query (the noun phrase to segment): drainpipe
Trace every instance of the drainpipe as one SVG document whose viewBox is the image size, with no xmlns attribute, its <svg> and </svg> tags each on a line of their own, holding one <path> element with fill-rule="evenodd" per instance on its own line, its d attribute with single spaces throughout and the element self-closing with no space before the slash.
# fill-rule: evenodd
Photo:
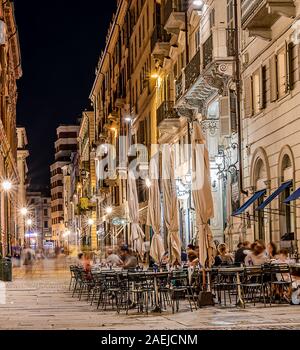
<svg viewBox="0 0 300 350">
<path fill-rule="evenodd" d="M 248 191 L 245 190 L 243 186 L 243 176 L 242 153 L 242 130 L 241 126 L 242 122 L 241 109 L 241 72 L 239 52 L 239 38 L 238 15 L 238 7 L 237 0 L 234 0 L 233 7 L 234 5 L 234 18 L 235 26 L 234 30 L 235 36 L 235 56 L 236 70 L 235 74 L 236 90 L 237 102 L 236 100 L 237 114 L 237 121 L 239 145 L 238 149 L 239 161 L 239 172 L 240 192 L 248 196 Z"/>
</svg>

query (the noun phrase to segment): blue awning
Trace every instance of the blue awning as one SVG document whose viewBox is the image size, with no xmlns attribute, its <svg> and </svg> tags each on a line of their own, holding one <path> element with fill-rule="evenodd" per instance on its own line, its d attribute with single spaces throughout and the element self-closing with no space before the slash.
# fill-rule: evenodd
<svg viewBox="0 0 300 350">
<path fill-rule="evenodd" d="M 252 204 L 258 199 L 264 195 L 265 195 L 266 191 L 265 189 L 260 191 L 259 191 L 253 194 L 253 196 L 248 200 L 236 211 L 232 214 L 232 216 L 236 216 L 240 215 Z"/>
<path fill-rule="evenodd" d="M 282 184 L 281 185 L 278 189 L 271 194 L 262 204 L 255 209 L 256 210 L 262 210 L 269 204 L 277 197 L 287 188 L 291 186 L 293 182 L 294 181 L 290 180 Z"/>
<path fill-rule="evenodd" d="M 284 203 L 288 203 L 292 201 L 294 201 L 300 198 L 300 188 L 299 188 L 294 192 L 289 196 L 289 197 L 284 200 Z"/>
</svg>

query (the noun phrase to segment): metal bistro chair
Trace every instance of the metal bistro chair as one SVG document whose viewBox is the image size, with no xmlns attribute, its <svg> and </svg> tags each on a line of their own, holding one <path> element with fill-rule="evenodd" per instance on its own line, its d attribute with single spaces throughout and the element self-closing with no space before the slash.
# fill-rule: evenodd
<svg viewBox="0 0 300 350">
<path fill-rule="evenodd" d="M 133 298 L 132 302 L 136 305 L 138 312 L 144 312 L 144 309 L 148 315 L 149 309 L 149 304 L 150 300 L 153 300 L 152 297 L 154 290 L 153 282 L 145 272 L 128 272 L 129 293 Z M 127 306 L 127 314 L 129 308 Z M 131 298 L 128 298 L 129 303 Z"/>
<path fill-rule="evenodd" d="M 257 299 L 260 302 L 262 297 L 263 301 L 266 308 L 266 296 L 268 296 L 268 287 L 264 280 L 264 269 L 260 266 L 255 267 L 244 267 L 244 274 L 242 279 L 241 286 L 243 294 L 243 298 L 245 302 L 249 301 L 254 303 L 254 307 Z"/>
<path fill-rule="evenodd" d="M 213 289 L 215 292 L 217 296 L 218 304 L 222 305 L 224 301 L 224 306 L 227 306 L 227 299 L 229 299 L 229 303 L 232 304 L 232 297 L 235 296 L 235 306 L 237 303 L 237 287 L 236 272 L 230 271 L 231 270 L 226 271 L 226 268 L 222 268 L 222 270 L 218 269 L 215 276 L 214 277 L 214 282 Z"/>
<path fill-rule="evenodd" d="M 197 309 L 196 303 L 194 299 L 193 299 L 193 295 L 189 285 L 188 282 L 188 274 L 187 270 L 182 270 L 184 271 L 174 271 L 170 273 L 169 278 L 169 289 L 170 297 L 172 304 L 172 312 L 175 313 L 175 305 L 177 313 L 179 310 L 179 300 L 186 297 L 187 296 L 190 307 L 191 312 L 193 311 L 192 300 L 194 301 L 195 309 Z"/>
<path fill-rule="evenodd" d="M 290 268 L 288 264 L 275 264 L 271 266 L 271 270 L 270 293 L 270 304 L 272 301 L 276 302 L 276 295 L 278 298 L 278 302 L 289 303 L 291 302 L 290 296 L 292 288 L 292 279 L 290 271 Z"/>
<path fill-rule="evenodd" d="M 93 274 L 85 271 L 83 268 L 81 271 L 80 269 L 80 281 L 79 279 L 80 284 L 79 289 L 79 300 L 81 300 L 83 294 L 86 293 L 87 293 L 87 301 L 89 300 L 91 293 L 91 292 L 95 286 L 95 282 L 93 278 Z"/>
<path fill-rule="evenodd" d="M 74 270 L 74 274 L 75 282 L 73 285 L 73 288 L 72 297 L 74 297 L 75 293 L 80 291 L 80 287 L 82 282 L 81 281 L 81 272 L 83 269 L 81 267 L 75 266 Z"/>
<path fill-rule="evenodd" d="M 111 305 L 112 310 L 113 309 L 115 304 L 118 314 L 119 310 L 118 297 L 121 291 L 119 284 L 118 274 L 114 271 L 111 272 L 104 272 L 103 275 L 103 280 L 104 286 L 101 295 L 101 299 L 99 296 L 98 305 L 98 309 L 100 305 L 102 302 L 102 310 L 106 310 L 108 305 Z"/>
<path fill-rule="evenodd" d="M 74 286 L 76 282 L 76 266 L 74 265 L 70 265 L 70 276 L 69 291 L 74 288 L 71 287 L 75 287 Z"/>
</svg>

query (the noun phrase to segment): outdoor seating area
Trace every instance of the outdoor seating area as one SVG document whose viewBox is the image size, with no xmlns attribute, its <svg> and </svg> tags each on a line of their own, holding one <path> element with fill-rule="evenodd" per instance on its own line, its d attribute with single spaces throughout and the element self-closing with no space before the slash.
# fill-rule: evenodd
<svg viewBox="0 0 300 350">
<path fill-rule="evenodd" d="M 206 269 L 193 268 L 185 266 L 179 269 L 170 271 L 163 269 L 159 271 L 137 269 L 128 270 L 118 269 L 94 268 L 88 273 L 81 267 L 74 265 L 70 266 L 71 277 L 69 290 L 72 297 L 88 303 L 101 311 L 114 310 L 118 313 L 123 312 L 127 314 L 134 312 L 148 314 L 152 312 L 163 312 L 168 311 L 174 313 L 188 310 L 192 312 L 200 307 L 209 305 L 202 296 L 210 294 L 213 304 L 217 307 L 241 307 L 245 308 L 247 304 L 255 306 L 270 307 L 279 304 L 291 304 L 293 294 L 299 289 L 294 276 L 299 274 L 300 264 L 291 265 L 285 264 L 263 264 L 265 265 L 248 267 L 240 266 L 234 266 Z"/>
</svg>

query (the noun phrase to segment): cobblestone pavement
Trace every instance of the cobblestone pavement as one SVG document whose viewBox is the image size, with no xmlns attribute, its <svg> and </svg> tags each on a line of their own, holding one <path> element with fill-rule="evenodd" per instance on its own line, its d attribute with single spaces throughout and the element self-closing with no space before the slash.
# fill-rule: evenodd
<svg viewBox="0 0 300 350">
<path fill-rule="evenodd" d="M 84 300 L 79 302 L 77 298 L 72 298 L 68 290 L 69 274 L 64 261 L 44 261 L 44 267 L 36 266 L 31 274 L 26 275 L 23 268 L 15 268 L 14 273 L 14 281 L 5 284 L 6 294 L 6 303 L 2 304 L 0 298 L 0 329 L 5 330 L 47 330 L 51 329 L 62 330 L 86 329 L 91 330 L 120 330 L 139 329 L 143 330 L 168 329 L 174 330 L 178 329 L 221 330 L 252 330 L 256 329 L 267 330 L 279 329 L 284 330 L 300 330 L 300 307 L 287 305 L 267 307 L 247 305 L 246 309 L 214 307 L 205 308 L 192 312 L 183 303 L 179 313 L 173 315 L 170 311 L 157 314 L 141 315 L 132 310 L 127 317 L 123 312 L 119 315 L 114 311 L 98 311 Z"/>
</svg>

